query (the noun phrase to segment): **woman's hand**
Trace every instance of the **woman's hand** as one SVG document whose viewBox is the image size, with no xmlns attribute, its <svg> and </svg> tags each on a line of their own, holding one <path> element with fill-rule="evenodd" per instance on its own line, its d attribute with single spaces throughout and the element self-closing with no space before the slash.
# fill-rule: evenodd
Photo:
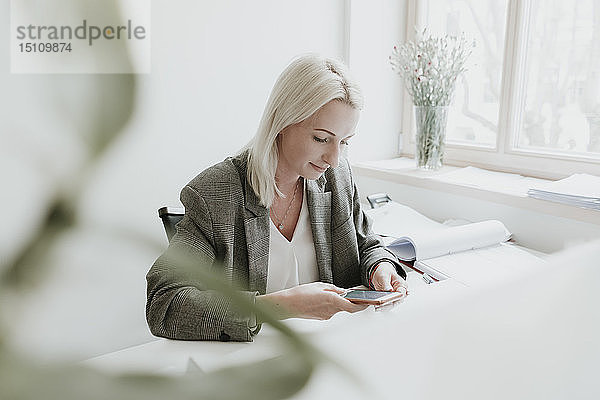
<svg viewBox="0 0 600 400">
<path fill-rule="evenodd" d="M 406 281 L 397 273 L 394 265 L 389 262 L 385 261 L 379 264 L 372 277 L 371 282 L 376 291 L 391 291 L 404 292 L 405 295 L 408 294 L 408 287 Z"/>
<path fill-rule="evenodd" d="M 345 311 L 353 313 L 367 308 L 367 306 L 355 304 L 340 296 L 345 290 L 334 285 L 320 282 L 313 282 L 315 283 L 304 284 L 265 295 L 257 296 L 257 302 L 265 302 L 273 306 L 282 319 L 294 317 L 325 320 L 330 318 L 338 312 Z"/>
</svg>

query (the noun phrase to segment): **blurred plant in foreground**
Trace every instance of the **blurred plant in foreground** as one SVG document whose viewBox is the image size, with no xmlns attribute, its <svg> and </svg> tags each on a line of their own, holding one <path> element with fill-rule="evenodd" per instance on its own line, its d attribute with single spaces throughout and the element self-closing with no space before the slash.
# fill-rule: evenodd
<svg viewBox="0 0 600 400">
<path fill-rule="evenodd" d="M 242 310 L 255 313 L 259 319 L 279 330 L 286 341 L 287 349 L 282 356 L 255 363 L 227 368 L 206 374 L 197 370 L 180 377 L 169 377 L 142 375 L 114 377 L 75 365 L 56 364 L 41 366 L 23 358 L 10 349 L 4 340 L 8 327 L 0 325 L 0 398 L 5 399 L 141 399 L 146 400 L 170 398 L 177 399 L 233 399 L 244 398 L 277 399 L 289 397 L 298 392 L 309 380 L 317 364 L 324 361 L 334 362 L 279 320 L 273 310 L 250 303 L 227 283 L 206 268 L 199 268 L 196 262 L 181 254 L 176 256 L 180 265 L 201 279 L 204 286 L 220 291 Z M 70 122 L 78 125 L 75 130 L 85 143 L 87 159 L 83 166 L 54 188 L 36 232 L 25 240 L 14 258 L 0 262 L 0 294 L 3 298 L 23 296 L 24 288 L 34 286 L 46 268 L 52 268 L 49 255 L 59 238 L 77 225 L 77 210 L 80 197 L 99 159 L 115 140 L 133 112 L 135 103 L 135 76 L 126 74 L 106 75 L 87 74 L 74 76 L 66 80 L 53 75 L 45 75 L 52 95 L 60 100 L 64 106 L 55 110 L 63 120 L 72 118 L 73 110 L 81 111 L 77 119 Z M 89 2 L 90 7 L 102 7 L 103 14 L 112 13 L 115 19 L 119 18 L 118 0 Z M 162 244 L 124 232 L 117 232 L 120 238 L 162 250 Z M 115 49 L 113 57 L 122 58 L 120 62 L 128 62 L 127 50 L 121 42 Z M 0 302 L 0 317 L 4 314 L 4 302 Z M 73 10 L 79 10 L 76 0 L 72 0 Z M 65 83 L 79 90 L 67 90 Z M 88 91 L 80 91 L 81 87 L 87 87 Z"/>
</svg>

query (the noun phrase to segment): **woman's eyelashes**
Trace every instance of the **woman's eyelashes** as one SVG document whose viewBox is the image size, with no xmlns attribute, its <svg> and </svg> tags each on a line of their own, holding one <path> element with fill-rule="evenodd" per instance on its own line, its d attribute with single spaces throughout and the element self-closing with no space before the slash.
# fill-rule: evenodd
<svg viewBox="0 0 600 400">
<path fill-rule="evenodd" d="M 313 139 L 318 143 L 327 143 L 330 141 L 329 138 L 323 138 L 316 136 L 314 136 Z M 349 145 L 348 139 L 343 139 L 345 140 L 340 141 L 340 145 L 345 145 L 345 146 Z"/>
</svg>

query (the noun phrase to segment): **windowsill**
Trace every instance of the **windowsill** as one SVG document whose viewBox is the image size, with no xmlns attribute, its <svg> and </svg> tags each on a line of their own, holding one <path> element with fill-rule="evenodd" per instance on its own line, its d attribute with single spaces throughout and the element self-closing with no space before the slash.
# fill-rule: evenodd
<svg viewBox="0 0 600 400">
<path fill-rule="evenodd" d="M 468 197 L 499 204 L 549 215 L 576 220 L 591 224 L 600 225 L 600 212 L 593 210 L 528 197 L 526 193 L 530 184 L 548 182 L 542 179 L 522 177 L 518 175 L 484 170 L 472 169 L 450 166 L 443 166 L 439 171 L 430 171 L 418 170 L 414 165 L 414 159 L 403 157 L 392 160 L 353 163 L 353 168 L 359 175 L 406 185 Z"/>
</svg>

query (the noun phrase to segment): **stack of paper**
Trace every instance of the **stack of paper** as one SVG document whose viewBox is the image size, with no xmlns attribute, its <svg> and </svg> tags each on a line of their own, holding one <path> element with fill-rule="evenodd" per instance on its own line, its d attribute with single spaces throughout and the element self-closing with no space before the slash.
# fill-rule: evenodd
<svg viewBox="0 0 600 400">
<path fill-rule="evenodd" d="M 553 182 L 533 187 L 528 190 L 528 196 L 531 197 L 550 201 L 563 203 L 575 206 L 596 210 L 600 210 L 600 177 L 587 174 L 574 174 L 567 178 Z"/>
</svg>

